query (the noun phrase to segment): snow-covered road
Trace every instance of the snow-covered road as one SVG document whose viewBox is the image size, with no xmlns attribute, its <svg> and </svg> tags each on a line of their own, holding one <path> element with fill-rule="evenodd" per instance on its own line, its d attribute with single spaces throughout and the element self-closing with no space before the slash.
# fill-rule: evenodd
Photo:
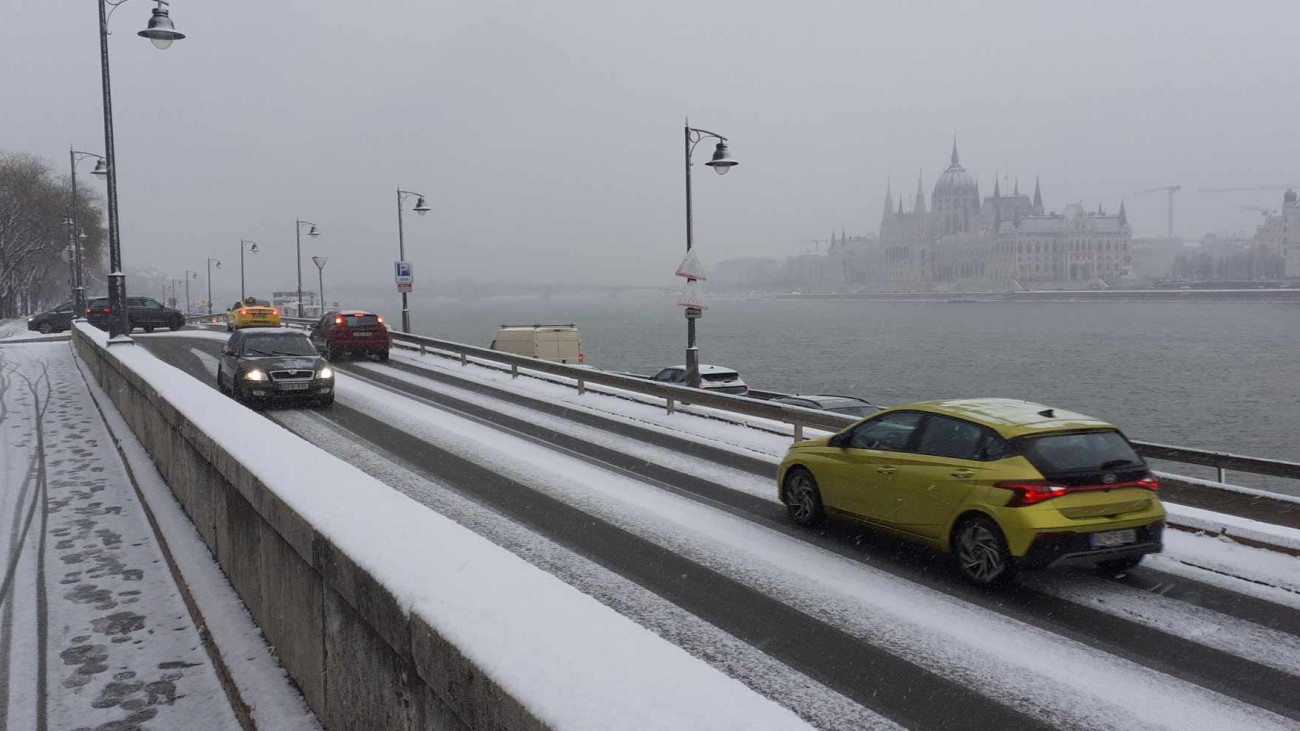
<svg viewBox="0 0 1300 731">
<path fill-rule="evenodd" d="M 654 406 L 605 397 L 579 397 L 566 388 L 473 368 L 451 367 L 459 383 L 380 365 L 349 364 L 340 380 L 339 403 L 328 412 L 269 409 L 267 416 L 560 577 L 823 728 L 872 727 L 889 719 L 910 726 L 1007 724 L 1101 728 L 1295 728 L 1300 717 L 1300 624 L 1292 581 L 1298 560 L 1192 535 L 1178 534 L 1154 570 L 1138 570 L 1125 582 L 1105 581 L 1077 572 L 1038 573 L 1004 596 L 973 591 L 952 580 L 934 557 L 840 527 L 816 534 L 791 529 L 781 521 L 770 482 L 742 465 L 769 462 L 783 451 L 788 438 L 698 417 L 668 416 Z M 148 341 L 160 355 L 210 383 L 213 341 L 165 335 Z M 558 411 L 530 408 L 512 394 L 622 420 L 668 441 L 612 433 Z M 738 462 L 685 453 L 667 446 L 684 435 L 708 442 Z"/>
</svg>

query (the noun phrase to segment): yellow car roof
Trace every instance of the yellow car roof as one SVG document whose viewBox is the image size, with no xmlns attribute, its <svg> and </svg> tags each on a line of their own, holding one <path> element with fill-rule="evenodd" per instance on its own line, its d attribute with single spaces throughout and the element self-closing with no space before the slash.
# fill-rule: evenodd
<svg viewBox="0 0 1300 731">
<path fill-rule="evenodd" d="M 976 398 L 927 401 L 896 407 L 890 410 L 917 410 L 961 418 L 987 426 L 1008 439 L 1038 433 L 1087 429 L 1115 429 L 1114 425 L 1082 414 L 1027 401 L 1001 398 Z"/>
</svg>

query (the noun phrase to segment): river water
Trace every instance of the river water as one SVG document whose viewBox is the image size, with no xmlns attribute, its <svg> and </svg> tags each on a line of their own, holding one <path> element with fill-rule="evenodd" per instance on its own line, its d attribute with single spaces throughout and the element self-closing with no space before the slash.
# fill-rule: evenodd
<svg viewBox="0 0 1300 731">
<path fill-rule="evenodd" d="M 736 368 L 752 387 L 778 391 L 857 395 L 885 406 L 932 398 L 994 396 L 1024 399 L 1081 412 L 1119 424 L 1131 438 L 1300 461 L 1300 305 L 1286 303 L 1106 302 L 1088 303 L 829 301 L 714 298 L 699 327 L 701 361 Z M 486 347 L 499 324 L 572 323 L 579 324 L 589 365 L 645 373 L 684 362 L 685 322 L 674 298 L 650 294 L 499 298 L 469 302 L 411 297 L 414 331 Z M 397 296 L 359 298 L 350 304 L 377 309 L 398 323 Z"/>
</svg>

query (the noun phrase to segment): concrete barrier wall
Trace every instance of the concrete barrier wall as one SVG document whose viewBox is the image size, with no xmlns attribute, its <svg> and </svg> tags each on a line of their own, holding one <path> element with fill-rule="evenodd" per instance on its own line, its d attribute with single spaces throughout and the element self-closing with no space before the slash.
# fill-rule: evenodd
<svg viewBox="0 0 1300 731">
<path fill-rule="evenodd" d="M 145 448 L 312 708 L 329 729 L 525 729 L 547 727 L 418 616 L 402 610 L 398 599 L 278 498 L 276 494 L 113 355 L 114 348 L 134 348 L 129 344 L 105 348 L 74 328 L 74 346 Z"/>
</svg>

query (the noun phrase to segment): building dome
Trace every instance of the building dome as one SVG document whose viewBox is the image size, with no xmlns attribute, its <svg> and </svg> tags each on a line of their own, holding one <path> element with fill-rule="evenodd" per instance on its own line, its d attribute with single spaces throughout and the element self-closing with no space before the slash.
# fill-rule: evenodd
<svg viewBox="0 0 1300 731">
<path fill-rule="evenodd" d="M 959 158 L 955 142 L 954 143 L 950 165 L 938 179 L 935 184 L 931 198 L 933 202 L 941 198 L 954 199 L 978 198 L 976 182 L 972 176 L 960 165 Z"/>
</svg>

